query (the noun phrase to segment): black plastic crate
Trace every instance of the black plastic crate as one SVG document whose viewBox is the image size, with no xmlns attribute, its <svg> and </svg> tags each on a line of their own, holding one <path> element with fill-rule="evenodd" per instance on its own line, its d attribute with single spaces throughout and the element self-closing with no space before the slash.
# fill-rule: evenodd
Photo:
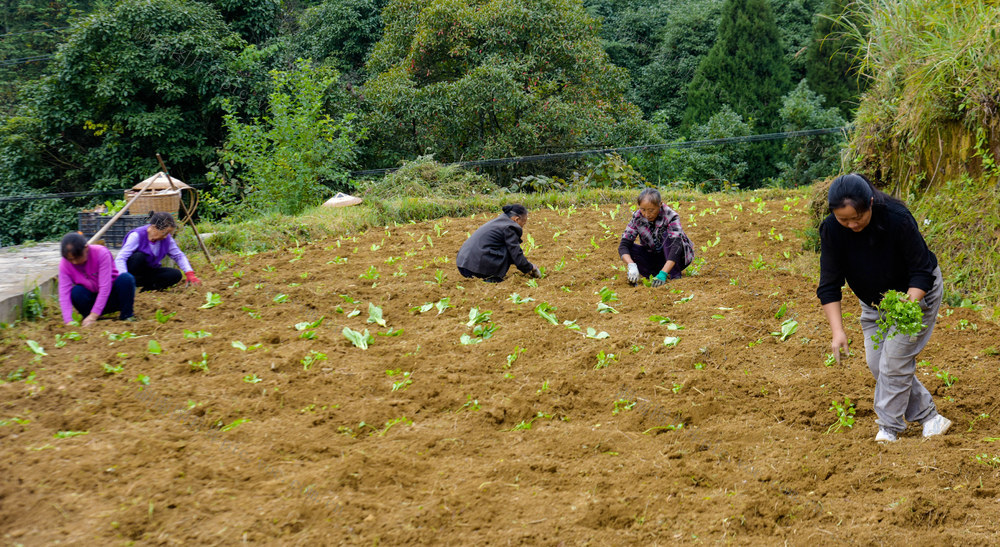
<svg viewBox="0 0 1000 547">
<path fill-rule="evenodd" d="M 121 247 L 124 238 L 130 231 L 147 223 L 148 216 L 144 215 L 122 215 L 102 236 L 98 243 L 103 240 L 103 246 L 117 248 Z M 79 231 L 88 239 L 96 233 L 114 216 L 91 212 L 80 212 L 78 220 Z"/>
</svg>

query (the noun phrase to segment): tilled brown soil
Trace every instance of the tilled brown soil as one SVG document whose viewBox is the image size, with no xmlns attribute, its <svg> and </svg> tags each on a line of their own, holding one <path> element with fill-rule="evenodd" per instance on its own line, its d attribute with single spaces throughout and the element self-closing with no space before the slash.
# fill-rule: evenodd
<svg viewBox="0 0 1000 547">
<path fill-rule="evenodd" d="M 103 320 L 93 329 L 65 328 L 55 319 L 2 331 L 0 402 L 0 536 L 5 544 L 403 544 L 659 544 L 714 542 L 761 544 L 992 544 L 1000 515 L 998 427 L 998 328 L 971 310 L 943 308 L 918 376 L 934 393 L 941 412 L 956 422 L 948 435 L 924 441 L 916 423 L 894 445 L 877 445 L 871 399 L 874 383 L 864 362 L 856 298 L 844 297 L 855 354 L 841 366 L 824 366 L 830 335 L 815 296 L 815 256 L 802 250 L 796 231 L 807 224 L 805 199 L 763 201 L 743 195 L 676 204 L 703 261 L 694 273 L 658 289 L 625 285 L 615 249 L 630 206 L 545 210 L 530 214 L 528 258 L 547 269 L 535 288 L 515 270 L 498 285 L 462 279 L 452 262 L 459 245 L 487 216 L 386 227 L 350 237 L 247 257 L 229 257 L 219 272 L 203 271 L 204 287 L 137 296 L 138 323 Z M 479 343 L 462 344 L 471 308 L 489 312 L 495 333 Z M 848 397 L 858 406 L 854 428 L 832 433 L 831 402 Z M 341 332 L 346 327 L 374 335 L 368 350 L 353 346 Z M 788 317 L 798 321 L 798 330 L 782 342 L 775 334 Z M 534 312 L 542 302 L 554 306 L 558 326 Z M 370 303 L 382 309 L 386 327 L 367 322 Z M 603 314 L 597 308 L 603 286 L 616 293 Z M 445 298 L 452 307 L 421 312 L 413 308 Z M 221 304 L 202 310 L 208 290 L 221 295 Z M 35 360 L 26 340 L 36 340 L 47 354 Z M 71 331 L 82 335 L 58 348 L 56 336 Z M 154 318 L 157 309 L 176 314 L 161 324 Z M 212 333 L 206 338 L 185 338 L 184 331 Z M 598 353 L 615 354 L 599 368 Z M 111 340 L 128 329 L 136 338 Z M 323 317 L 321 326 L 295 329 Z M 205 356 L 208 371 L 193 369 Z M 149 353 L 154 340 L 163 353 Z"/>
</svg>

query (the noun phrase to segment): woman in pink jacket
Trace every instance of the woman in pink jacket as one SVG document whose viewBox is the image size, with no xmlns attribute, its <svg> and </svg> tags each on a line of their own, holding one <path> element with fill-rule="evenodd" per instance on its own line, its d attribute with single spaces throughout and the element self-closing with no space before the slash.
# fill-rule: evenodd
<svg viewBox="0 0 1000 547">
<path fill-rule="evenodd" d="M 115 266 L 111 252 L 103 246 L 95 245 L 88 245 L 84 236 L 76 232 L 70 232 L 64 236 L 61 242 L 62 259 L 59 268 L 59 297 L 64 323 L 69 324 L 72 320 L 72 312 L 74 308 L 83 316 L 82 327 L 93 325 L 104 312 L 118 311 L 120 320 L 134 320 L 133 306 L 135 294 L 135 281 L 133 276 L 127 272 L 119 273 Z"/>
</svg>

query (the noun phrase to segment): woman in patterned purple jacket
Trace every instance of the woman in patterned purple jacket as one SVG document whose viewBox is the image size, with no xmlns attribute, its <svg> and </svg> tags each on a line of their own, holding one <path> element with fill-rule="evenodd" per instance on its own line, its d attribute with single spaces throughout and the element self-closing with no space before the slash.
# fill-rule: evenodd
<svg viewBox="0 0 1000 547">
<path fill-rule="evenodd" d="M 681 227 L 679 214 L 663 203 L 659 192 L 651 187 L 641 191 L 637 199 L 638 209 L 634 214 L 624 232 L 619 247 L 619 254 L 626 265 L 628 282 L 633 285 L 639 282 L 640 277 L 656 276 L 652 279 L 652 287 L 662 286 L 668 279 L 677 279 L 694 258 L 694 246 Z"/>
</svg>

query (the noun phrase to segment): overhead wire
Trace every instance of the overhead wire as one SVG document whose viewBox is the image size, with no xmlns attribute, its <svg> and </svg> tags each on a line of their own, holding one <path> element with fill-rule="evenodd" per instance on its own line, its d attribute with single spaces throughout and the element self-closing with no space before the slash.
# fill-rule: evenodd
<svg viewBox="0 0 1000 547">
<path fill-rule="evenodd" d="M 543 161 L 573 159 L 590 155 L 604 155 L 609 154 L 671 149 L 679 149 L 726 144 L 734 144 L 829 134 L 841 132 L 845 132 L 850 126 L 773 133 L 692 141 L 686 141 L 625 147 L 595 149 L 571 152 L 523 156 L 455 162 L 444 164 L 449 167 L 478 167 L 495 166 L 516 163 L 529 163 Z M 351 171 L 350 176 L 382 175 L 396 171 L 400 167 Z"/>
</svg>

